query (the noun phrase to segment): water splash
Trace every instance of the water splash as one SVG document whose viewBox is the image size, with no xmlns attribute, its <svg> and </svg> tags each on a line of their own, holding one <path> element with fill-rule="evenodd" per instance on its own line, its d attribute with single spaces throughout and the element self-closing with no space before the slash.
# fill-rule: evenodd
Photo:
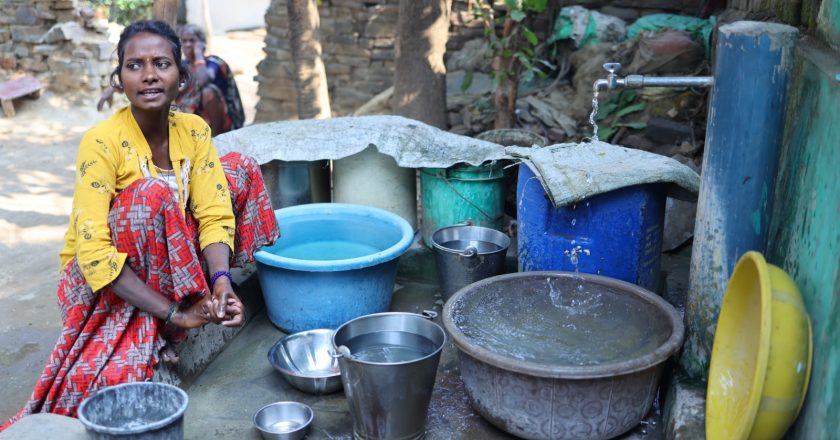
<svg viewBox="0 0 840 440">
<path fill-rule="evenodd" d="M 593 135 L 592 139 L 597 142 L 599 140 L 598 135 L 598 128 L 596 120 L 596 116 L 598 111 L 598 99 L 599 91 L 597 86 L 594 86 L 593 88 L 592 111 L 589 117 L 589 122 L 593 128 Z"/>
</svg>

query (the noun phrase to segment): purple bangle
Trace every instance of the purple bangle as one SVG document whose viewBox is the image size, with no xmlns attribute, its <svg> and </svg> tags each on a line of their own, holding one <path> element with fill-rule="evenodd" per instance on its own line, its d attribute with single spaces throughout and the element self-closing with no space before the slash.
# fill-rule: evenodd
<svg viewBox="0 0 840 440">
<path fill-rule="evenodd" d="M 230 272 L 228 271 L 217 271 L 212 275 L 210 281 L 211 286 L 211 290 L 214 287 L 215 283 L 218 279 L 219 278 L 223 276 L 228 278 L 231 283 L 232 283 L 232 276 Z"/>
</svg>

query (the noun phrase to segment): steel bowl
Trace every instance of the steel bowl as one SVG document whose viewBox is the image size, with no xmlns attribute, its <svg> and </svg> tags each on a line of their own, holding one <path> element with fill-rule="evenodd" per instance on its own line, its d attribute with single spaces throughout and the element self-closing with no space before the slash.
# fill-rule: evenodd
<svg viewBox="0 0 840 440">
<path fill-rule="evenodd" d="M 278 341 L 268 352 L 268 360 L 274 368 L 279 371 L 286 381 L 295 388 L 306 393 L 318 395 L 333 393 L 342 388 L 339 365 L 336 359 L 331 355 L 333 330 L 327 329 L 315 329 L 287 335 Z"/>
<path fill-rule="evenodd" d="M 272 403 L 261 408 L 256 412 L 253 418 L 253 422 L 264 440 L 294 440 L 303 439 L 308 432 L 311 423 L 314 417 L 314 413 L 310 407 L 304 404 L 297 402 L 287 401 Z"/>
</svg>

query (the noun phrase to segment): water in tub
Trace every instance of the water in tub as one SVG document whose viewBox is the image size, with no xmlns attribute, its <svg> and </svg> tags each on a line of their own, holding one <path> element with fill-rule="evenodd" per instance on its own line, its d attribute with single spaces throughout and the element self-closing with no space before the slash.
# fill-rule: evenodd
<svg viewBox="0 0 840 440">
<path fill-rule="evenodd" d="M 584 282 L 575 278 L 547 278 L 542 286 L 522 286 L 514 282 L 500 284 L 491 292 L 481 295 L 472 295 L 456 305 L 453 315 L 455 323 L 472 342 L 495 353 L 520 360 L 555 366 L 586 366 L 625 361 L 652 352 L 670 336 L 670 328 L 666 319 L 656 315 L 655 308 L 637 297 L 608 287 Z"/>
</svg>

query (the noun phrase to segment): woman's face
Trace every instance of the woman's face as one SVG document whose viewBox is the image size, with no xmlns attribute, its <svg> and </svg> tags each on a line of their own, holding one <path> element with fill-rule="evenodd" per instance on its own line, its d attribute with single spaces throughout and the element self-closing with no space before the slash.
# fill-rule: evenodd
<svg viewBox="0 0 840 440">
<path fill-rule="evenodd" d="M 156 34 L 141 32 L 131 38 L 125 46 L 124 59 L 120 73 L 121 79 L 125 94 L 134 108 L 145 110 L 168 110 L 171 102 L 177 97 L 180 78 L 178 65 L 175 59 L 171 45 L 166 39 Z"/>
<path fill-rule="evenodd" d="M 186 58 L 191 61 L 195 59 L 195 52 L 197 44 L 200 42 L 196 34 L 188 30 L 186 30 L 181 33 L 180 38 L 182 46 L 182 50 Z"/>
</svg>

